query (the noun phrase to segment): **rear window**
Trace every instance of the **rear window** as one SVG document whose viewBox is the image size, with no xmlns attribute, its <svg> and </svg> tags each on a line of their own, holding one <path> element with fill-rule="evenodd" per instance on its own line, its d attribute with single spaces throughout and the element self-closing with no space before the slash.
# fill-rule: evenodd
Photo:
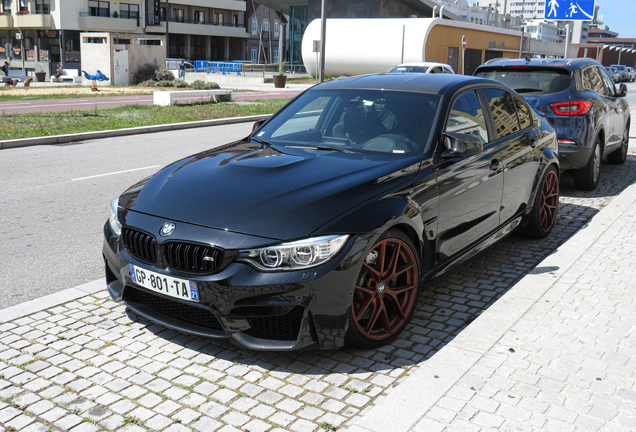
<svg viewBox="0 0 636 432">
<path fill-rule="evenodd" d="M 475 75 L 481 77 L 492 79 L 506 84 L 513 88 L 519 93 L 551 94 L 563 91 L 569 88 L 571 83 L 571 78 L 569 72 L 561 69 L 505 68 L 489 69 L 478 71 Z"/>
<path fill-rule="evenodd" d="M 395 74 L 402 73 L 402 74 L 409 73 L 426 73 L 428 69 L 428 67 L 415 66 L 397 66 L 388 71 L 388 73 L 397 73 Z"/>
</svg>

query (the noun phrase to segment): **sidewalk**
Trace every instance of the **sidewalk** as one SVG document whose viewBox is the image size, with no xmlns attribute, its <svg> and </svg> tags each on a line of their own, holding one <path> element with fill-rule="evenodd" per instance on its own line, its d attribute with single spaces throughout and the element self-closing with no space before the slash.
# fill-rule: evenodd
<svg viewBox="0 0 636 432">
<path fill-rule="evenodd" d="M 636 261 L 636 184 L 625 190 L 588 224 L 512 288 L 503 298 L 490 308 L 375 406 L 352 421 L 348 432 L 377 431 L 476 431 L 499 430 L 522 431 L 636 431 Z"/>
<path fill-rule="evenodd" d="M 625 431 L 636 430 L 636 295 L 634 274 L 636 270 L 636 176 L 631 155 L 624 167 L 609 167 L 598 192 L 578 202 L 574 193 L 563 197 L 557 237 L 535 242 L 513 239 L 457 270 L 457 275 L 431 285 L 437 291 L 433 302 L 424 297 L 407 332 L 393 344 L 376 350 L 343 349 L 335 352 L 255 353 L 222 343 L 182 335 L 143 321 L 109 299 L 103 279 L 0 311 L 0 432 L 57 430 L 78 432 L 117 431 L 307 431 L 338 430 L 352 432 L 419 431 Z M 476 271 L 499 257 L 525 276 L 509 287 L 500 281 L 514 270 L 492 265 L 488 282 Z M 537 265 L 537 250 L 579 231 Z M 461 305 L 484 309 L 470 324 L 473 315 Z"/>
</svg>

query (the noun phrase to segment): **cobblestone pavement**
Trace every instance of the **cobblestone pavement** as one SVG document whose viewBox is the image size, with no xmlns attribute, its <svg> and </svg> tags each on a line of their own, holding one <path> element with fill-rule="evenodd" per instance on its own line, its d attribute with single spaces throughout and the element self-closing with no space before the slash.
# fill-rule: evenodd
<svg viewBox="0 0 636 432">
<path fill-rule="evenodd" d="M 624 166 L 602 165 L 600 187 L 594 192 L 576 192 L 566 174 L 561 183 L 561 204 L 557 225 L 549 238 L 539 241 L 511 237 L 429 285 L 421 298 L 413 321 L 397 342 L 376 350 L 345 349 L 330 352 L 258 353 L 180 334 L 127 314 L 125 306 L 112 302 L 104 289 L 0 324 L 0 430 L 91 432 L 101 430 L 144 431 L 300 431 L 335 430 L 372 411 L 375 403 L 391 393 L 477 318 L 636 179 L 636 156 L 631 152 Z M 590 348 L 582 343 L 600 337 L 596 322 L 616 320 L 622 310 L 617 298 L 625 293 L 599 278 L 599 273 L 610 274 L 611 260 L 602 258 L 580 266 L 583 287 L 556 299 L 562 308 L 539 305 L 515 325 L 520 329 L 532 328 L 531 336 L 521 341 L 511 337 L 499 342 L 507 351 L 483 359 L 471 376 L 461 381 L 462 389 L 440 401 L 429 418 L 422 419 L 418 431 L 441 430 L 446 421 L 458 430 L 492 429 L 531 430 L 554 425 L 554 430 L 567 430 L 573 412 L 587 412 L 579 426 L 598 431 L 600 417 L 618 411 L 615 400 L 607 395 L 621 379 L 633 381 L 633 347 L 627 346 L 612 355 L 628 359 L 607 380 L 608 364 L 593 354 L 610 345 L 620 347 L 620 339 L 629 329 L 629 323 L 618 319 L 612 331 Z M 565 401 L 560 408 L 547 417 L 538 413 L 555 399 Z M 536 374 L 540 366 L 550 364 L 560 350 L 570 352 L 540 376 Z M 603 412 L 592 416 L 590 398 L 597 398 Z M 567 379 L 576 380 L 571 387 L 576 394 L 560 394 Z M 618 426 L 636 428 L 633 417 L 625 416 Z M 512 358 L 515 369 L 498 367 L 503 357 Z M 583 364 L 578 364 L 576 352 L 591 351 Z M 549 399 L 536 398 L 538 386 L 544 389 Z M 631 389 L 621 397 L 633 402 L 636 397 Z M 585 308 L 575 312 L 571 304 L 584 303 Z M 494 389 L 506 390 L 497 401 Z M 569 374 L 576 369 L 586 371 L 577 375 Z M 600 391 L 589 396 L 591 386 Z M 506 412 L 494 414 L 504 404 Z M 626 275 L 615 274 L 618 281 Z"/>
</svg>

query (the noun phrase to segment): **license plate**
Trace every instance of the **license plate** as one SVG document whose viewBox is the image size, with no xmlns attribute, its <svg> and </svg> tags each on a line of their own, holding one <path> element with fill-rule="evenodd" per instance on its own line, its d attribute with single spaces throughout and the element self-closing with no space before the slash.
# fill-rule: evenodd
<svg viewBox="0 0 636 432">
<path fill-rule="evenodd" d="M 131 273 L 132 280 L 136 283 L 148 289 L 176 298 L 195 302 L 199 302 L 199 295 L 197 282 L 177 278 L 154 272 L 129 264 Z"/>
</svg>

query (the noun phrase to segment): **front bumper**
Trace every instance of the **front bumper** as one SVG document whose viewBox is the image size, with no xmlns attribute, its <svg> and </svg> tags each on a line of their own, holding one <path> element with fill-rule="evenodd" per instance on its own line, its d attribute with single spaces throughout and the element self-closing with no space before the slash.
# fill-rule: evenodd
<svg viewBox="0 0 636 432">
<path fill-rule="evenodd" d="M 106 222 L 103 250 L 108 291 L 114 301 L 122 301 L 136 314 L 150 321 L 175 330 L 201 337 L 228 338 L 234 343 L 255 350 L 294 350 L 312 348 L 333 349 L 344 346 L 353 289 L 371 236 L 353 236 L 334 258 L 321 266 L 300 271 L 282 272 L 262 272 L 243 262 L 233 262 L 214 275 L 190 275 L 138 261 L 126 251 L 120 238 L 114 235 Z M 200 302 L 193 302 L 166 296 L 138 285 L 131 279 L 129 263 L 162 274 L 196 281 L 199 287 Z M 223 247 L 223 231 L 191 226 L 187 230 L 191 241 L 205 239 L 210 243 Z M 136 226 L 143 226 L 148 232 L 158 232 L 154 227 L 160 227 L 166 220 L 149 216 L 128 213 L 128 223 L 133 219 Z M 210 242 L 210 236 L 216 237 L 215 241 Z"/>
</svg>

